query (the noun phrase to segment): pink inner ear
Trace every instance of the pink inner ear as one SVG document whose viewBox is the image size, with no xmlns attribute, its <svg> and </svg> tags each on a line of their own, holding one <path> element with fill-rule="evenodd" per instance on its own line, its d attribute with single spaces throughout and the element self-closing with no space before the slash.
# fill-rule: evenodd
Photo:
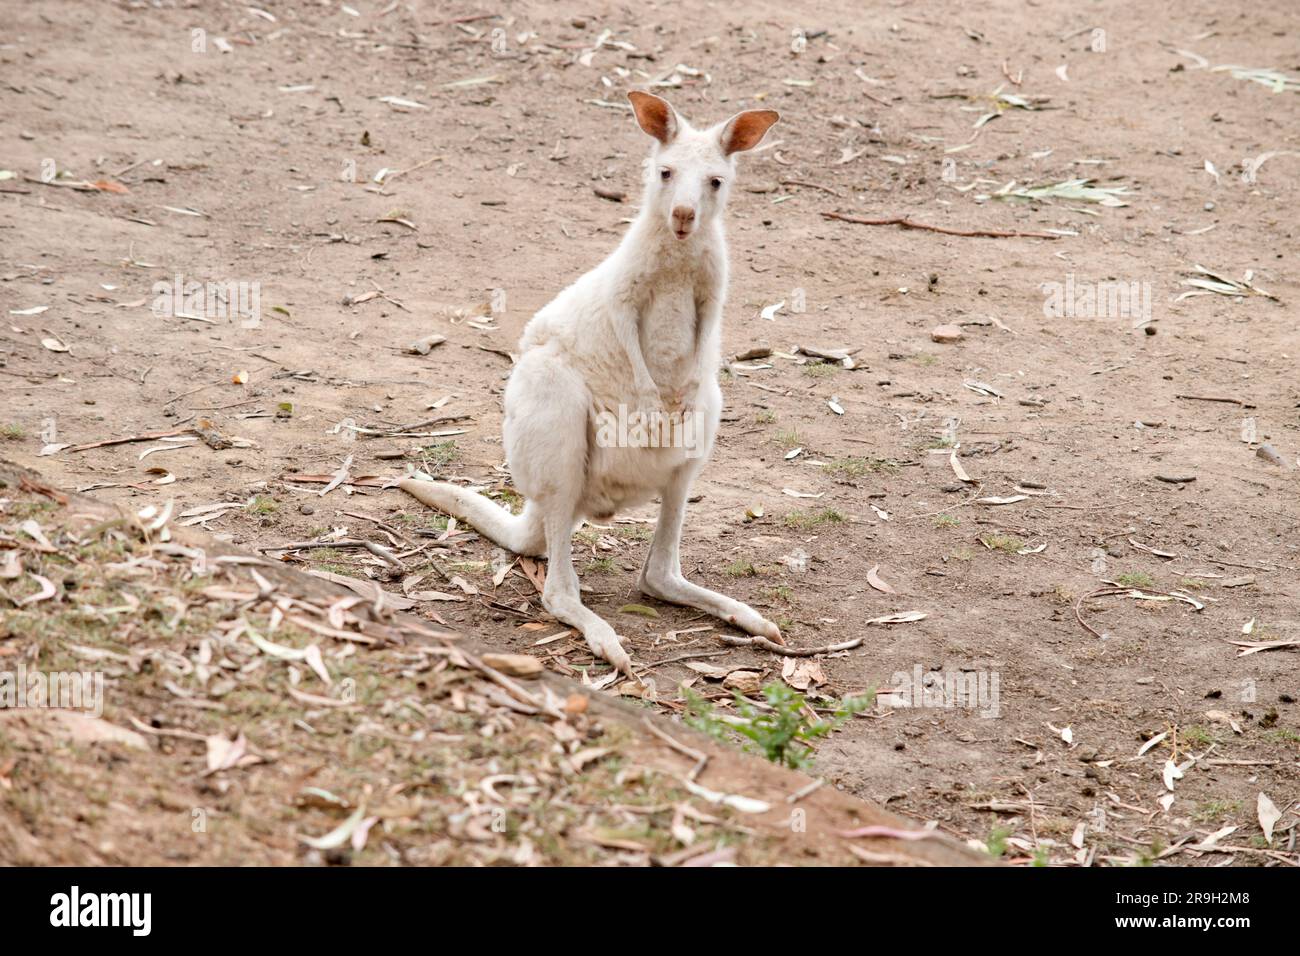
<svg viewBox="0 0 1300 956">
<path fill-rule="evenodd" d="M 777 121 L 779 114 L 770 110 L 754 110 L 740 113 L 732 120 L 726 133 L 725 150 L 727 154 L 751 149 L 759 143 L 768 129 Z"/>
<path fill-rule="evenodd" d="M 671 139 L 675 131 L 675 122 L 670 108 L 666 101 L 652 95 L 635 91 L 629 94 L 638 123 L 644 132 L 665 144 Z"/>
</svg>

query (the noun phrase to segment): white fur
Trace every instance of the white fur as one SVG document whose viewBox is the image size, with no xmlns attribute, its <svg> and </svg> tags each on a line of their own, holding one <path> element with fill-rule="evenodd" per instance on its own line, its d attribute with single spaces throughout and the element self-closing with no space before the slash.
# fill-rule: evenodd
<svg viewBox="0 0 1300 956">
<path fill-rule="evenodd" d="M 657 97 L 633 93 L 639 123 L 658 140 L 646 166 L 645 193 L 640 213 L 615 251 L 537 312 L 524 330 L 520 358 L 505 391 L 504 446 L 515 484 L 527 502 L 517 517 L 486 498 L 449 483 L 404 479 L 399 486 L 429 506 L 454 514 L 506 549 L 550 559 L 542 603 L 557 619 L 580 630 L 594 653 L 630 674 L 631 661 L 611 626 L 582 605 L 571 553 L 571 534 L 585 519 L 608 520 L 615 512 L 661 497 L 660 517 L 639 582 L 642 592 L 665 601 L 699 608 L 748 632 L 780 641 L 779 629 L 747 605 L 684 580 L 678 549 L 689 486 L 712 449 L 723 401 L 716 377 L 720 364 L 720 326 L 729 270 L 722 215 L 735 173 L 734 147 L 753 148 L 777 116 L 769 111 L 743 114 L 708 130 L 696 131 Z M 602 447 L 595 441 L 597 415 L 618 412 L 620 406 L 644 412 L 699 413 L 698 447 Z"/>
</svg>

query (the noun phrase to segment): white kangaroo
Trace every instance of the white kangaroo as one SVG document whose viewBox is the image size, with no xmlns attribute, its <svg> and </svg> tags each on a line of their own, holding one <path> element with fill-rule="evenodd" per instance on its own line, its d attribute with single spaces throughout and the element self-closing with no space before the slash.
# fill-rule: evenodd
<svg viewBox="0 0 1300 956">
<path fill-rule="evenodd" d="M 647 164 L 641 211 L 614 252 L 534 315 L 523 332 L 520 357 L 505 389 L 503 443 L 515 486 L 527 501 L 517 516 L 481 495 L 449 483 L 404 478 L 398 485 L 423 503 L 458 517 L 506 550 L 549 559 L 542 604 L 556 619 L 581 631 L 593 653 L 631 676 L 631 660 L 611 626 L 582 604 L 572 557 L 572 534 L 586 518 L 606 522 L 618 511 L 661 496 L 659 519 L 639 581 L 641 592 L 666 602 L 699 608 L 749 633 L 782 642 L 779 628 L 747 605 L 687 581 L 681 571 L 679 548 L 689 486 L 712 450 L 723 398 L 718 384 L 722 311 L 729 278 L 722 214 L 736 173 L 735 154 L 756 147 L 779 116 L 774 110 L 747 110 L 705 131 L 692 128 L 665 100 L 640 91 L 628 95 L 641 129 L 656 140 Z M 676 433 L 694 441 L 661 442 L 640 431 L 640 440 L 609 441 L 604 426 L 615 419 L 657 423 L 648 432 L 662 434 L 664 422 L 687 425 Z"/>
</svg>

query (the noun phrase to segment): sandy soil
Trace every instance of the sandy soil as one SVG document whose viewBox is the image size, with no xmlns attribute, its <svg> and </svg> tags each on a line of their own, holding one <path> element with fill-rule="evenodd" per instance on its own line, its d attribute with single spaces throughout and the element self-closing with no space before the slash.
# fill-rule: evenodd
<svg viewBox="0 0 1300 956">
<path fill-rule="evenodd" d="M 1295 16 L 1267 6 L 1241 16 L 1209 2 L 1067 4 L 817 4 L 520 4 L 501 10 L 433 4 L 264 3 L 271 20 L 240 4 L 51 3 L 5 3 L 0 167 L 17 174 L 0 183 L 0 420 L 3 454 L 108 501 L 192 506 L 254 499 L 206 525 L 250 548 L 308 540 L 338 529 L 390 545 L 370 517 L 412 534 L 436 521 L 396 491 L 347 486 L 321 498 L 303 475 L 397 475 L 409 463 L 510 496 L 499 439 L 501 389 L 519 333 L 532 312 L 613 246 L 634 206 L 644 141 L 622 104 L 624 90 L 652 82 L 690 118 L 708 122 L 759 104 L 782 111 L 773 146 L 747 159 L 728 215 L 734 272 L 724 341 L 728 356 L 767 346 L 774 354 L 723 371 L 726 407 L 719 445 L 697 488 L 683 558 L 690 575 L 760 606 L 799 647 L 866 638 L 862 646 L 821 659 L 827 695 L 899 687 L 899 675 L 968 673 L 998 686 L 996 719 L 967 707 L 882 707 L 821 746 L 817 769 L 839 787 L 968 838 L 1007 840 L 1012 858 L 1103 863 L 1157 858 L 1176 863 L 1294 864 L 1300 756 L 1296 648 L 1239 655 L 1230 641 L 1295 641 L 1298 552 L 1295 218 L 1300 139 L 1296 97 L 1212 68 L 1231 64 L 1297 73 Z M 615 622 L 640 662 L 724 651 L 696 662 L 781 673 L 782 660 L 759 650 L 722 647 L 699 614 L 652 603 L 656 618 L 619 611 L 630 602 L 653 508 L 581 537 L 588 604 Z M 420 609 L 500 647 L 524 650 L 553 633 L 521 568 L 493 587 L 493 547 L 471 535 L 454 535 L 432 563 L 409 562 L 429 587 L 457 593 L 438 568 L 481 591 Z M 155 284 L 182 281 L 257 284 L 262 318 L 155 315 Z M 1147 283 L 1151 315 L 1046 315 L 1046 284 Z M 155 441 L 38 455 L 43 448 L 188 427 L 205 418 L 244 446 L 215 450 L 202 443 L 138 458 Z M 1039 185 L 1086 177 L 1128 189 L 1125 206 L 984 199 L 1008 183 Z M 821 212 L 911 220 L 955 230 L 1048 231 L 1058 239 L 978 238 L 826 220 Z M 1178 297 L 1195 265 L 1255 284 L 1273 295 Z M 301 551 L 301 559 L 340 573 L 386 576 L 364 552 Z M 727 696 L 681 661 L 653 669 L 666 709 L 682 679 L 714 697 Z M 445 416 L 469 417 L 415 430 L 436 438 L 359 438 L 346 425 L 387 427 Z M 563 673 L 591 664 L 582 642 L 565 638 L 534 651 Z M 853 370 L 808 362 L 796 347 L 855 349 Z M 1261 791 L 1284 812 L 1270 847 L 1256 822 Z M 975 129 L 995 90 L 1032 99 Z M 864 620 L 910 610 L 927 616 L 911 623 L 867 627 Z M 1111 582 L 1147 590 L 1080 600 Z M 1170 791 L 1160 777 L 1168 760 L 1187 766 Z M 407 347 L 433 333 L 447 340 L 423 356 Z M 962 327 L 960 342 L 931 341 L 943 323 Z"/>
<path fill-rule="evenodd" d="M 215 540 L 202 530 L 142 521 L 130 510 L 55 489 L 34 474 L 0 462 L 0 547 L 4 547 L 6 594 L 20 603 L 0 609 L 0 655 L 7 676 L 40 669 L 66 709 L 19 705 L 0 707 L 0 863 L 8 865 L 744 865 L 989 865 L 989 855 L 934 831 L 924 834 L 895 814 L 646 711 L 645 705 L 599 692 L 518 656 L 501 655 L 469 636 L 431 627 L 385 600 L 382 608 L 351 590 Z M 12 555 L 25 573 L 15 580 L 6 573 Z"/>
</svg>

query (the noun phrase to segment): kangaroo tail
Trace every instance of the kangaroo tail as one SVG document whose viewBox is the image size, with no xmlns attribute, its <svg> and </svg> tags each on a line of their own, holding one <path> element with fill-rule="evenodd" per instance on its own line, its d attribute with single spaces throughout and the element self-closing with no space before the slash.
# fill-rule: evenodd
<svg viewBox="0 0 1300 956">
<path fill-rule="evenodd" d="M 482 495 L 449 483 L 406 478 L 398 482 L 398 487 L 429 507 L 451 515 L 467 523 L 480 533 L 498 545 L 514 553 L 529 556 L 545 556 L 545 538 L 540 515 L 532 502 L 527 502 L 522 514 L 516 515 Z"/>
</svg>

